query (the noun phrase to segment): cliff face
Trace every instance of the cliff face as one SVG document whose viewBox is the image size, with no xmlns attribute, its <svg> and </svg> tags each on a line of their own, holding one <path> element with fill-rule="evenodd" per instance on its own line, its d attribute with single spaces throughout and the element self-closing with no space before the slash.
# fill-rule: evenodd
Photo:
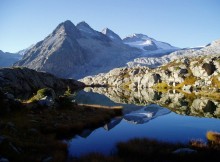
<svg viewBox="0 0 220 162">
<path fill-rule="evenodd" d="M 127 67 L 123 68 L 116 68 L 105 74 L 100 74 L 96 76 L 92 77 L 87 77 L 81 80 L 85 83 L 89 85 L 93 84 L 106 85 L 116 87 L 127 88 L 131 90 L 135 90 L 153 87 L 151 88 L 167 89 L 171 88 L 180 89 L 187 92 L 190 92 L 202 89 L 211 89 L 216 92 L 220 87 L 220 55 L 213 55 L 211 56 L 202 56 L 190 58 L 188 57 L 182 58 L 169 63 L 155 69 L 151 69 L 146 67 L 142 67 L 140 66 L 128 68 Z"/>
<path fill-rule="evenodd" d="M 82 83 L 74 80 L 68 79 L 63 79 L 59 78 L 47 73 L 41 72 L 37 72 L 37 71 L 26 68 L 1 68 L 0 71 L 0 88 L 1 86 L 3 92 L 9 92 L 13 94 L 16 94 L 30 92 L 35 92 L 40 89 L 48 87 L 53 89 L 56 90 L 65 90 L 69 87 L 71 89 L 76 89 L 81 88 L 85 85 Z"/>
</svg>

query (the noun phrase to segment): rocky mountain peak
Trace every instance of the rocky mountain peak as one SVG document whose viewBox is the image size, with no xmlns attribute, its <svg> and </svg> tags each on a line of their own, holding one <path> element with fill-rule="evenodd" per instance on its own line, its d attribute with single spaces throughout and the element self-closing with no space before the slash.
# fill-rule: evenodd
<svg viewBox="0 0 220 162">
<path fill-rule="evenodd" d="M 207 45 L 208 46 L 218 46 L 219 48 L 220 44 L 220 39 L 216 40 Z"/>
<path fill-rule="evenodd" d="M 114 32 L 108 28 L 104 28 L 101 33 L 105 35 L 111 39 L 112 41 L 116 41 L 121 42 L 122 40 L 119 35 L 118 35 Z"/>
<path fill-rule="evenodd" d="M 85 21 L 83 21 L 79 23 L 75 26 L 82 32 L 89 33 L 95 33 L 96 31 L 89 26 Z"/>
<path fill-rule="evenodd" d="M 131 35 L 130 35 L 123 39 L 124 42 L 128 42 L 139 41 L 143 41 L 147 39 L 151 39 L 146 35 L 142 34 L 133 34 Z"/>
<path fill-rule="evenodd" d="M 111 69 L 116 67 L 125 66 L 127 62 L 136 57 L 139 57 L 145 54 L 144 52 L 148 53 L 154 51 L 161 53 L 164 52 L 163 49 L 160 52 L 158 46 L 161 47 L 160 42 L 155 42 L 146 41 L 138 42 L 124 43 L 118 35 L 111 30 L 107 28 L 100 32 L 93 29 L 85 22 L 81 22 L 75 26 L 71 21 L 68 20 L 58 25 L 54 31 L 48 36 L 43 40 L 39 42 L 26 52 L 23 58 L 18 62 L 13 65 L 19 66 L 23 66 L 40 71 L 45 71 L 53 74 L 60 77 L 65 78 L 76 78 L 78 79 L 90 75 L 94 75 L 102 72 L 106 72 Z M 134 37 L 139 37 L 144 38 L 144 34 L 135 34 Z"/>
<path fill-rule="evenodd" d="M 67 35 L 75 38 L 79 38 L 80 37 L 80 33 L 78 29 L 76 27 L 70 20 L 66 20 L 66 21 L 59 24 L 53 32 L 52 35 L 60 35 L 58 36 L 65 35 L 63 36 Z"/>
</svg>

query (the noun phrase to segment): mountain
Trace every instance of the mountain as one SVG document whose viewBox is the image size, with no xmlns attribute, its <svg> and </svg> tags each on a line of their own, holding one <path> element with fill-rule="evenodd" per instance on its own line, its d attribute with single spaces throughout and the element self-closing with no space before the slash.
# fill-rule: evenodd
<svg viewBox="0 0 220 162">
<path fill-rule="evenodd" d="M 126 114 L 123 116 L 124 120 L 128 121 L 129 123 L 136 124 L 143 124 L 160 116 L 162 116 L 170 113 L 171 111 L 167 109 L 166 109 L 154 104 L 148 106 L 144 106 L 142 109 L 135 111 L 134 111 L 128 114 Z"/>
<path fill-rule="evenodd" d="M 164 42 L 158 41 L 143 34 L 134 34 L 132 35 L 128 36 L 125 38 L 123 40 L 124 43 L 130 45 L 130 46 L 138 48 L 142 50 L 144 54 L 150 55 L 148 54 L 159 54 L 163 53 L 170 52 L 180 49 L 169 44 Z"/>
<path fill-rule="evenodd" d="M 28 48 L 21 50 L 15 53 L 20 55 L 23 56 L 27 53 L 27 51 L 33 47 L 34 45 L 29 46 Z"/>
<path fill-rule="evenodd" d="M 7 52 L 4 52 L 0 50 L 0 67 L 7 67 L 11 66 L 16 62 L 22 58 L 22 57 L 21 55 Z"/>
<path fill-rule="evenodd" d="M 113 41 L 115 41 L 121 43 L 122 43 L 122 40 L 119 35 L 118 35 L 111 30 L 107 28 L 104 28 L 102 31 L 102 33 L 108 37 Z"/>
<path fill-rule="evenodd" d="M 66 77 L 79 69 L 78 67 L 86 62 L 86 52 L 80 46 L 76 39 L 81 37 L 81 33 L 79 31 L 71 21 L 65 21 L 57 26 L 57 28 L 48 36 L 44 40 L 39 42 L 27 51 L 22 60 L 18 61 L 14 66 L 23 66 L 40 71 L 45 71 L 62 77 Z"/>
<path fill-rule="evenodd" d="M 94 75 L 102 72 L 106 72 L 115 67 L 125 66 L 127 62 L 141 55 L 141 51 L 138 49 L 129 46 L 125 44 L 120 44 L 116 41 L 111 41 L 113 40 L 109 38 L 108 34 L 104 34 L 93 29 L 85 22 L 81 22 L 75 26 L 71 21 L 68 20 L 58 25 L 56 29 L 48 36 L 43 40 L 39 42 L 27 51 L 22 60 L 18 61 L 14 66 L 23 66 L 40 71 L 45 71 L 53 74 L 60 77 L 67 78 L 74 78 L 78 79 L 90 75 Z"/>
<path fill-rule="evenodd" d="M 220 52 L 220 40 L 216 40 L 211 43 L 205 46 L 206 47 L 188 48 L 184 49 L 173 52 L 167 55 L 164 55 L 160 57 L 144 57 L 136 58 L 132 61 L 131 61 L 126 64 L 130 67 L 139 65 L 151 67 L 155 68 L 156 67 L 170 62 L 171 61 L 181 58 L 188 57 L 194 57 L 198 56 L 207 55 L 219 54 Z"/>
</svg>

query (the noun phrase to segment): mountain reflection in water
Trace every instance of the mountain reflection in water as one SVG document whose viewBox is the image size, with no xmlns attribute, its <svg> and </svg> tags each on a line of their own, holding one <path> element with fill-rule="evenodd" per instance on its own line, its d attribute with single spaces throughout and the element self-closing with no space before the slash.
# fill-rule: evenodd
<svg viewBox="0 0 220 162">
<path fill-rule="evenodd" d="M 89 91 L 90 92 L 80 91 L 75 98 L 78 103 L 91 104 L 96 104 L 112 106 L 123 106 L 124 115 L 113 119 L 108 123 L 97 129 L 93 130 L 84 130 L 81 134 L 77 135 L 68 141 L 69 147 L 69 156 L 78 156 L 87 154 L 93 152 L 99 152 L 105 154 L 109 154 L 115 151 L 115 147 L 118 142 L 127 141 L 133 138 L 151 138 L 164 141 L 175 142 L 188 142 L 192 139 L 201 139 L 205 140 L 205 133 L 210 130 L 220 132 L 220 120 L 218 119 L 220 111 L 220 103 L 217 101 L 212 99 L 190 97 L 180 93 L 161 93 L 151 90 L 144 92 L 129 92 L 133 95 L 128 95 L 128 92 L 118 91 L 111 89 L 96 88 Z"/>
</svg>

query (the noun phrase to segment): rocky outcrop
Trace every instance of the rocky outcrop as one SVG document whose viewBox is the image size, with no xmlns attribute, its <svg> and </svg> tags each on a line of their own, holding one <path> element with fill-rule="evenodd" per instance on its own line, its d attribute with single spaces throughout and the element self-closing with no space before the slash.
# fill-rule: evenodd
<svg viewBox="0 0 220 162">
<path fill-rule="evenodd" d="M 65 90 L 69 87 L 71 90 L 81 88 L 85 85 L 83 83 L 70 79 L 63 79 L 59 78 L 47 73 L 43 72 L 39 72 L 27 68 L 23 68 L 17 67 L 15 68 L 1 68 L 0 71 L 0 86 L 4 92 L 9 92 L 13 94 L 17 94 L 25 92 L 25 93 L 30 92 L 35 92 L 40 89 L 48 87 L 49 88 L 51 88 L 55 90 Z"/>
<path fill-rule="evenodd" d="M 167 89 L 171 88 L 180 89 L 186 92 L 191 92 L 194 90 L 203 89 L 207 89 L 217 91 L 220 89 L 220 55 L 213 55 L 211 56 L 202 56 L 191 58 L 186 57 L 186 58 L 179 59 L 154 69 L 149 68 L 144 66 L 138 66 L 129 68 L 127 67 L 114 69 L 105 74 L 100 74 L 96 76 L 89 76 L 81 80 L 83 82 L 88 85 L 106 85 L 114 87 L 127 88 L 134 91 L 141 90 L 139 89 L 154 87 L 162 89 Z"/>
<path fill-rule="evenodd" d="M 10 110 L 17 110 L 22 108 L 22 104 L 17 100 L 13 97 L 15 96 L 7 92 L 6 94 L 0 86 L 0 116 L 5 114 L 7 113 L 12 111 Z M 0 137 L 0 144 L 1 142 L 1 135 Z"/>
</svg>

